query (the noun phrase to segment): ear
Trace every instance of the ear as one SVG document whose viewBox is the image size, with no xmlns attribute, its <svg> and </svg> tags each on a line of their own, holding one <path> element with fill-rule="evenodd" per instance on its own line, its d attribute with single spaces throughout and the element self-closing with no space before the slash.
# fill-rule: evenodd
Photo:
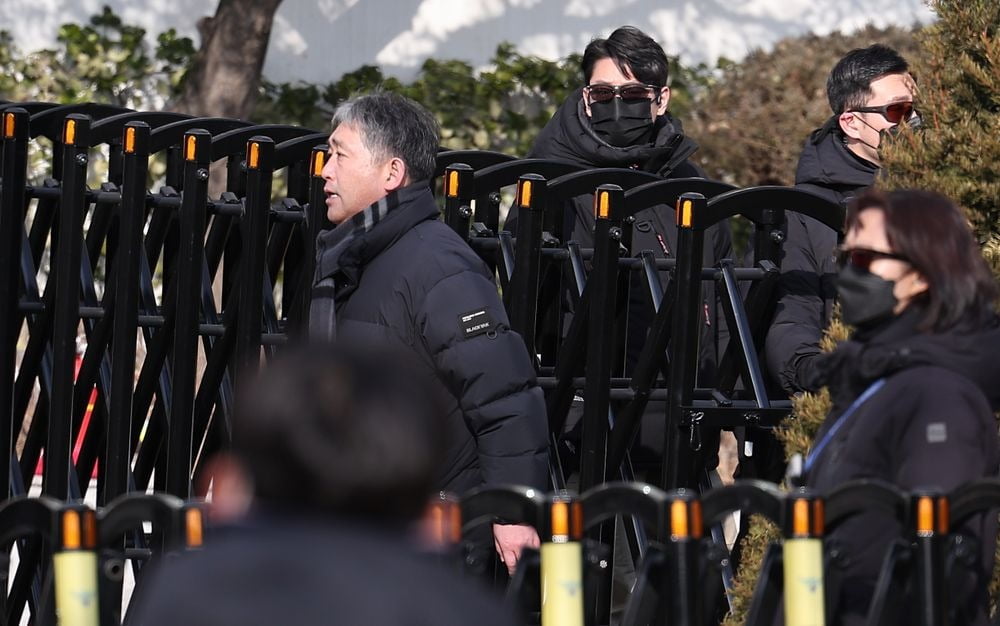
<svg viewBox="0 0 1000 626">
<path fill-rule="evenodd" d="M 387 162 L 383 170 L 385 177 L 384 187 L 387 193 L 408 185 L 410 182 L 408 173 L 405 162 L 401 158 L 395 157 L 391 157 Z"/>
<path fill-rule="evenodd" d="M 670 96 L 670 89 L 667 85 L 661 88 L 659 95 L 659 102 L 656 114 L 658 116 L 665 114 L 668 109 L 668 107 Z"/>
<path fill-rule="evenodd" d="M 839 125 L 843 133 L 848 137 L 854 139 L 860 139 L 860 131 L 859 127 L 861 123 L 855 113 L 851 112 L 843 112 L 838 118 Z"/>
<path fill-rule="evenodd" d="M 249 509 L 253 499 L 253 486 L 249 473 L 238 459 L 231 454 L 221 453 L 209 461 L 207 474 L 212 477 L 212 498 L 209 514 L 214 522 L 231 522 L 243 517 Z"/>
</svg>

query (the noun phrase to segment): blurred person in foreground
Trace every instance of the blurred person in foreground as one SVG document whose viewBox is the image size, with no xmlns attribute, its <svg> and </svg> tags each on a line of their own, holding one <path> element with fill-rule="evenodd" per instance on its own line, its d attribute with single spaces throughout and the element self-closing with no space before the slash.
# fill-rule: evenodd
<svg viewBox="0 0 1000 626">
<path fill-rule="evenodd" d="M 414 548 L 415 527 L 432 494 L 447 435 L 443 407 L 427 389 L 427 380 L 405 354 L 375 349 L 362 350 L 320 343 L 281 354 L 253 380 L 244 380 L 232 420 L 233 449 L 214 464 L 212 514 L 221 524 L 211 532 L 203 549 L 164 560 L 138 590 L 138 623 L 150 626 L 317 624 L 511 625 L 513 621 L 492 596 Z"/>
<path fill-rule="evenodd" d="M 317 264 L 310 315 L 310 335 L 316 338 L 393 347 L 412 355 L 429 375 L 431 392 L 440 393 L 446 404 L 449 445 L 442 453 L 443 464 L 435 487 L 461 495 L 478 486 L 520 485 L 548 491 L 548 433 L 545 404 L 523 339 L 511 329 L 492 274 L 479 256 L 441 219 L 429 185 L 435 166 L 440 131 L 433 116 L 416 102 L 392 92 L 377 92 L 351 98 L 337 106 L 329 139 L 329 156 L 322 171 L 328 217 L 335 227 L 320 233 L 317 242 Z M 539 536 L 529 525 L 495 524 L 492 541 L 508 571 L 513 571 L 523 547 L 539 547 Z"/>
<path fill-rule="evenodd" d="M 932 488 L 948 492 L 969 481 L 997 474 L 1000 457 L 995 412 L 1000 406 L 1000 328 L 994 306 L 998 288 L 962 211 L 950 200 L 933 192 L 907 190 L 890 192 L 869 191 L 856 198 L 849 207 L 837 286 L 844 321 L 856 330 L 832 352 L 818 358 L 810 385 L 829 387 L 833 405 L 804 462 L 804 483 L 824 494 L 848 481 L 867 478 L 885 480 L 904 490 Z M 848 557 L 840 601 L 843 624 L 862 624 L 864 620 L 887 546 L 904 532 L 895 520 L 877 512 L 866 512 L 850 518 L 825 537 Z M 948 579 L 953 624 L 987 624 L 987 587 L 992 571 L 997 530 L 996 515 L 977 515 L 962 528 L 969 545 L 979 546 L 979 558 L 971 567 L 956 566 Z"/>
</svg>

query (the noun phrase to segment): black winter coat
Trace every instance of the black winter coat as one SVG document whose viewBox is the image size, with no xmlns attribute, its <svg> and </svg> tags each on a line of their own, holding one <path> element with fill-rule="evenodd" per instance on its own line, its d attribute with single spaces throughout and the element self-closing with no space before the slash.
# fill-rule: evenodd
<svg viewBox="0 0 1000 626">
<path fill-rule="evenodd" d="M 654 173 L 663 178 L 704 177 L 704 173 L 686 158 L 697 150 L 697 143 L 684 135 L 680 122 L 668 114 L 658 118 L 654 126 L 655 138 L 651 144 L 621 148 L 609 145 L 595 134 L 586 116 L 581 89 L 573 93 L 561 106 L 539 134 L 528 157 L 564 161 L 590 168 L 615 167 L 639 169 Z M 657 258 L 671 258 L 676 252 L 677 232 L 672 207 L 659 205 L 636 213 L 632 246 L 634 251 L 652 250 Z M 723 329 L 720 337 L 714 283 L 703 283 L 704 316 L 701 349 L 702 377 L 710 376 L 714 369 L 718 347 L 724 346 L 728 334 Z M 631 326 L 629 354 L 633 358 L 638 355 L 655 312 L 644 290 L 644 279 L 635 273 L 630 294 Z M 573 240 L 585 248 L 593 247 L 595 220 L 593 213 L 593 193 L 573 198 L 567 208 L 570 215 L 575 215 L 571 230 L 560 237 L 564 241 Z M 733 258 L 731 236 L 728 222 L 709 227 L 702 262 L 707 267 L 714 266 L 721 258 Z M 505 229 L 514 232 L 517 215 L 516 205 L 508 215 Z M 661 286 L 666 286 L 667 273 L 661 272 Z"/>
<path fill-rule="evenodd" d="M 817 362 L 815 384 L 829 384 L 834 406 L 816 437 L 805 483 L 823 494 L 848 481 L 865 478 L 881 479 L 909 492 L 917 488 L 937 488 L 947 492 L 968 481 L 997 475 L 1000 453 L 994 410 L 1000 408 L 1000 328 L 995 320 L 985 328 L 958 329 L 938 334 L 925 334 L 915 328 L 921 312 L 912 309 L 872 330 L 859 333 Z M 874 511 L 851 517 L 827 536 L 827 541 L 840 547 L 848 560 L 840 603 L 844 624 L 862 623 L 888 544 L 903 533 L 898 523 Z M 950 577 L 953 624 L 985 624 L 986 587 L 991 575 L 997 526 L 995 513 L 976 517 L 964 530 L 982 548 L 979 562 L 970 573 L 959 567 Z M 847 416 L 835 431 L 830 430 L 859 396 L 880 378 L 885 384 Z M 817 447 L 831 431 L 825 446 L 816 454 Z"/>
<path fill-rule="evenodd" d="M 498 600 L 428 555 L 421 555 L 402 539 L 405 528 L 379 528 L 377 524 L 285 516 L 254 517 L 236 526 L 216 529 L 203 549 L 160 561 L 134 597 L 138 623 L 147 626 L 272 626 L 278 624 L 413 625 L 458 626 L 513 626 L 516 622 Z"/>
<path fill-rule="evenodd" d="M 829 323 L 836 294 L 835 278 L 837 271 L 834 258 L 838 240 L 837 232 L 815 219 L 796 213 L 788 213 L 776 311 L 766 339 L 765 350 L 767 366 L 773 380 L 789 393 L 815 390 L 806 385 L 820 351 L 819 344 L 823 331 Z M 834 119 L 826 125 L 814 132 L 806 142 L 800 157 L 796 174 L 796 187 L 816 193 L 844 206 L 856 193 L 873 184 L 877 170 L 876 166 L 854 155 L 844 146 L 841 136 L 832 126 Z"/>
<path fill-rule="evenodd" d="M 542 393 L 536 382 L 535 372 L 521 337 L 511 330 L 494 281 L 485 264 L 458 235 L 438 219 L 439 211 L 425 180 L 400 190 L 400 204 L 366 233 L 358 237 L 337 259 L 324 258 L 326 238 L 337 229 L 321 233 L 318 244 L 320 263 L 335 279 L 337 341 L 383 342 L 411 349 L 440 383 L 438 390 L 449 409 L 449 444 L 439 484 L 441 488 L 460 493 L 483 484 L 518 484 L 544 489 L 548 486 L 547 418 Z"/>
</svg>

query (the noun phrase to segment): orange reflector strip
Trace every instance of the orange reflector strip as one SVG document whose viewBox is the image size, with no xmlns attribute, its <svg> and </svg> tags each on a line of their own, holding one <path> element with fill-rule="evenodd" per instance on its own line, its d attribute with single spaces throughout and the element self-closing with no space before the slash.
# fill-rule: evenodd
<svg viewBox="0 0 1000 626">
<path fill-rule="evenodd" d="M 595 216 L 602 219 L 607 219 L 610 214 L 610 194 L 605 191 L 599 193 L 595 199 Z"/>
<path fill-rule="evenodd" d="M 793 537 L 808 537 L 810 528 L 809 519 L 809 501 L 805 499 L 797 499 L 793 505 Z"/>
<path fill-rule="evenodd" d="M 248 167 L 251 169 L 257 169 L 259 165 L 259 157 L 260 147 L 257 142 L 252 142 L 249 144 L 248 157 Z"/>
<path fill-rule="evenodd" d="M 576 501 L 571 506 L 571 539 L 576 540 L 582 539 L 584 526 L 583 521 L 583 513 L 582 502 Z"/>
<path fill-rule="evenodd" d="M 518 191 L 518 206 L 522 208 L 528 208 L 531 206 L 532 194 L 532 185 L 531 181 L 521 181 Z"/>
<path fill-rule="evenodd" d="M 450 525 L 449 527 L 450 533 L 448 537 L 451 543 L 456 544 L 461 541 L 462 523 L 461 510 L 457 502 L 449 502 L 449 509 Z"/>
<path fill-rule="evenodd" d="M 457 197 L 459 193 L 459 175 L 458 171 L 452 171 L 448 174 L 446 194 L 449 197 Z"/>
<path fill-rule="evenodd" d="M 74 510 L 64 511 L 62 518 L 62 544 L 63 549 L 68 550 L 79 549 L 81 546 L 81 530 L 80 517 L 78 512 Z"/>
<path fill-rule="evenodd" d="M 702 535 L 702 528 L 703 524 L 701 507 L 700 502 L 696 500 L 691 503 L 691 516 L 692 536 L 697 539 L 700 539 Z"/>
<path fill-rule="evenodd" d="M 6 113 L 4 121 L 4 138 L 12 138 L 15 136 L 16 120 L 16 116 L 12 113 Z"/>
<path fill-rule="evenodd" d="M 97 544 L 97 533 L 96 516 L 93 511 L 85 511 L 83 519 L 83 547 L 87 549 L 95 549 Z"/>
<path fill-rule="evenodd" d="M 125 129 L 124 153 L 133 153 L 135 150 L 135 137 L 136 133 L 135 128 L 131 127 Z"/>
<path fill-rule="evenodd" d="M 566 502 L 553 502 L 551 508 L 551 533 L 553 537 L 558 536 L 567 537 L 570 533 L 569 510 L 569 504 Z"/>
<path fill-rule="evenodd" d="M 185 160 L 192 161 L 196 159 L 197 147 L 197 141 L 195 136 L 189 135 L 186 140 L 185 156 Z"/>
<path fill-rule="evenodd" d="M 190 508 L 185 512 L 186 532 L 186 542 L 188 547 L 200 547 L 203 543 L 203 523 L 201 510 L 197 508 Z"/>
<path fill-rule="evenodd" d="M 683 500 L 677 500 L 671 503 L 671 536 L 681 538 L 687 538 L 689 534 L 688 503 Z"/>
<path fill-rule="evenodd" d="M 75 143 L 76 121 L 71 119 L 65 121 L 63 143 L 67 145 L 72 145 Z"/>
<path fill-rule="evenodd" d="M 680 200 L 679 198 L 676 214 L 677 225 L 690 228 L 692 226 L 693 218 L 693 203 L 689 200 Z"/>
<path fill-rule="evenodd" d="M 817 499 L 812 504 L 812 537 L 822 537 L 825 531 L 824 518 L 825 517 L 824 504 L 822 500 Z"/>
<path fill-rule="evenodd" d="M 948 533 L 950 520 L 949 519 L 949 503 L 946 497 L 940 497 L 937 502 L 937 519 L 938 533 L 943 535 Z"/>
<path fill-rule="evenodd" d="M 312 175 L 316 177 L 322 176 L 322 171 L 325 165 L 325 152 L 318 151 L 313 154 L 313 168 Z"/>
<path fill-rule="evenodd" d="M 917 504 L 917 534 L 924 537 L 933 535 L 935 530 L 934 517 L 934 503 L 931 497 L 925 496 L 919 498 Z"/>
</svg>

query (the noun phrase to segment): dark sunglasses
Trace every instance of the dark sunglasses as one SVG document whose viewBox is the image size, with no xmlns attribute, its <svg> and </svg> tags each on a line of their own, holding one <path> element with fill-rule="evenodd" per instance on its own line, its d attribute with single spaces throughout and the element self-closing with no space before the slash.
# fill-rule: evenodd
<svg viewBox="0 0 1000 626">
<path fill-rule="evenodd" d="M 911 263 L 906 257 L 898 254 L 862 248 L 856 248 L 846 249 L 840 248 L 837 253 L 837 262 L 840 267 L 844 267 L 849 264 L 854 267 L 865 271 L 869 271 L 870 266 L 876 259 L 891 259 Z"/>
<path fill-rule="evenodd" d="M 896 102 L 880 106 L 866 107 L 859 107 L 853 110 L 857 112 L 879 113 L 890 123 L 897 124 L 910 119 L 914 111 L 914 106 L 912 102 Z"/>
<path fill-rule="evenodd" d="M 658 92 L 659 88 L 653 85 L 639 84 L 627 84 L 622 86 L 600 85 L 588 85 L 586 88 L 587 94 L 591 102 L 603 103 L 611 101 L 616 95 L 626 102 L 635 102 L 645 100 L 652 100 Z"/>
</svg>

